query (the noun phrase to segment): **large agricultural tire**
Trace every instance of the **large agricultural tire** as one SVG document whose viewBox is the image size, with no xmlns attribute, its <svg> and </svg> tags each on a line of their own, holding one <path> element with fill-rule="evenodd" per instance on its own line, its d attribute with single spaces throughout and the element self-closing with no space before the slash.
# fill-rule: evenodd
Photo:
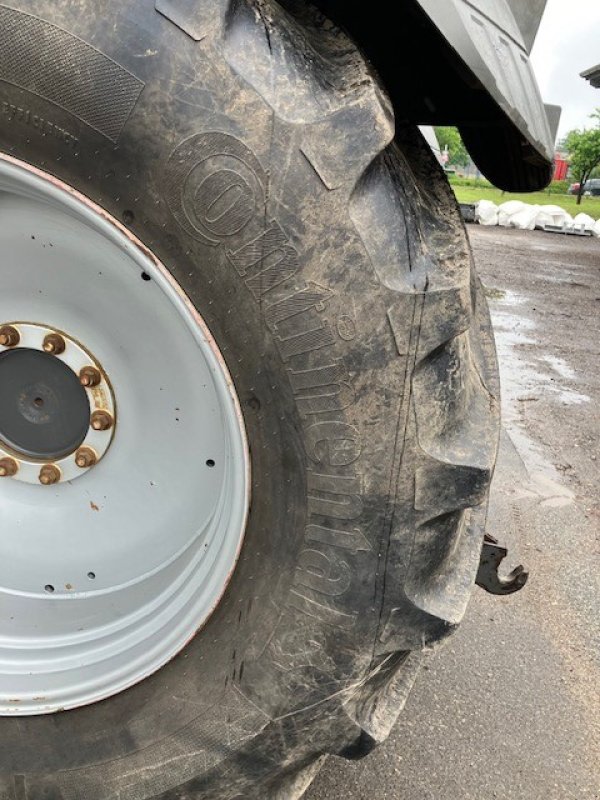
<svg viewBox="0 0 600 800">
<path fill-rule="evenodd" d="M 299 3 L 231 0 L 124 0 L 14 0 L 0 7 L 0 190 L 3 170 L 48 182 L 81 202 L 163 265 L 202 317 L 226 363 L 241 410 L 251 458 L 251 503 L 240 555 L 225 592 L 198 634 L 168 663 L 135 685 L 82 707 L 20 712 L 20 699 L 6 696 L 6 628 L 0 631 L 0 800 L 221 800 L 298 796 L 326 753 L 358 758 L 387 736 L 418 670 L 421 651 L 446 637 L 461 620 L 474 584 L 498 436 L 498 391 L 495 355 L 485 300 L 475 275 L 466 234 L 448 183 L 415 126 L 395 122 L 383 90 L 346 35 Z M 38 230 L 35 214 L 1 229 L 0 292 L 36 302 L 28 321 L 45 323 L 35 269 L 60 281 L 61 231 Z M 129 422 L 121 416 L 113 447 L 86 479 L 93 523 L 110 510 L 111 497 L 95 498 L 93 480 L 123 466 L 114 454 Z M 91 331 L 104 286 L 90 279 L 85 297 L 75 292 L 68 300 Z M 28 286 L 11 287 L 20 266 L 14 237 L 27 227 L 36 269 L 27 261 Z M 84 478 L 69 485 L 27 487 L 27 498 L 57 496 L 69 500 Z M 157 458 L 182 459 L 195 469 L 196 446 L 179 440 Z M 136 391 L 148 407 L 159 402 L 158 387 L 126 387 L 114 381 L 115 398 Z M 9 552 L 0 550 L 0 608 L 15 571 Z M 19 487 L 9 476 L 0 481 L 0 505 L 8 510 Z M 1 324 L 24 318 L 0 302 Z M 159 291 L 143 272 L 136 293 Z M 35 519 L 35 507 L 23 513 L 22 539 Z M 151 481 L 150 463 L 135 463 L 130 469 Z M 140 507 L 124 512 L 121 538 Z M 54 592 L 52 614 L 66 607 Z M 92 255 L 81 251 L 82 270 Z"/>
</svg>

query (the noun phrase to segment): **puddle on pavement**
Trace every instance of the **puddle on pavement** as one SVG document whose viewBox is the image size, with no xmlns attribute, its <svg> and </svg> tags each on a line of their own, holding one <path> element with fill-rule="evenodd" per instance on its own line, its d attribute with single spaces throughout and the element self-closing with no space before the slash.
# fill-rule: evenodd
<svg viewBox="0 0 600 800">
<path fill-rule="evenodd" d="M 581 281 L 580 272 L 580 268 L 573 266 L 570 268 L 565 268 L 564 262 L 560 261 L 555 261 L 544 258 L 544 260 L 537 260 L 537 264 L 539 265 L 540 273 L 546 283 L 550 283 L 568 286 L 578 286 L 584 288 L 589 288 L 589 285 Z"/>
<path fill-rule="evenodd" d="M 520 495 L 538 498 L 541 505 L 555 507 L 567 505 L 573 502 L 574 494 L 560 482 L 560 474 L 546 457 L 541 446 L 530 437 L 525 428 L 523 421 L 526 405 L 542 402 L 550 396 L 563 404 L 574 404 L 588 402 L 590 398 L 565 385 L 563 381 L 574 381 L 577 375 L 564 359 L 548 354 L 540 355 L 533 359 L 523 352 L 523 346 L 537 344 L 535 333 L 535 322 L 517 312 L 528 298 L 508 290 L 501 295 L 500 290 L 496 296 L 492 295 L 491 314 L 496 338 L 502 387 L 502 412 L 503 422 L 529 473 L 531 483 L 519 489 Z"/>
<path fill-rule="evenodd" d="M 525 302 L 526 298 L 508 289 L 500 289 L 496 287 L 492 287 L 484 286 L 485 296 L 492 300 L 502 301 L 507 305 L 518 305 Z"/>
<path fill-rule="evenodd" d="M 546 354 L 541 358 L 547 363 L 563 378 L 569 380 L 575 379 L 575 372 L 571 369 L 564 359 L 551 355 Z"/>
</svg>

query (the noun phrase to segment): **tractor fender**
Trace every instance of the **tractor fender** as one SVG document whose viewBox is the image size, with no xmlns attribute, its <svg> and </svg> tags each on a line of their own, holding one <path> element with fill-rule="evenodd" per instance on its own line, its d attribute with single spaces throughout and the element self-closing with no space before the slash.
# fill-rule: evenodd
<svg viewBox="0 0 600 800">
<path fill-rule="evenodd" d="M 389 91 L 397 118 L 423 125 L 456 125 L 460 130 L 466 145 L 479 168 L 498 187 L 510 191 L 534 191 L 545 187 L 553 177 L 554 139 L 558 123 L 557 108 L 544 106 L 529 57 L 547 0 L 443 0 L 405 0 L 397 5 L 392 19 L 385 0 L 373 0 L 368 5 L 360 0 L 317 0 L 321 10 L 349 31 L 371 60 Z"/>
</svg>

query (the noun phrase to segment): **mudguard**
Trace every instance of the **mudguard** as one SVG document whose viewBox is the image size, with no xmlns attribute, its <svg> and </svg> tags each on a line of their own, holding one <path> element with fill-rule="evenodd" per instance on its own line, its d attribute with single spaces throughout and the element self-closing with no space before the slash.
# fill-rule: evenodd
<svg viewBox="0 0 600 800">
<path fill-rule="evenodd" d="M 360 0 L 320 0 L 319 5 L 325 13 L 347 28 L 369 56 L 389 89 L 397 118 L 427 125 L 456 125 L 460 130 L 466 145 L 481 171 L 501 189 L 516 191 L 532 191 L 543 188 L 552 178 L 554 137 L 529 59 L 529 55 L 547 0 L 404 0 L 395 7 L 395 27 L 389 24 L 389 4 L 379 0 L 366 4 Z"/>
</svg>

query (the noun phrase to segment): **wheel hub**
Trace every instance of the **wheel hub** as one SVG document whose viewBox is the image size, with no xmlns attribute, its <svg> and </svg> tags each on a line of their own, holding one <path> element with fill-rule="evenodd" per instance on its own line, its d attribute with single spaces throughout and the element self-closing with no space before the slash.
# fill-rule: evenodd
<svg viewBox="0 0 600 800">
<path fill-rule="evenodd" d="M 45 485 L 74 480 L 99 463 L 110 447 L 115 425 L 115 404 L 112 388 L 102 367 L 76 340 L 64 333 L 43 325 L 16 322 L 0 326 L 0 477 Z M 99 429 L 98 421 L 101 417 L 106 426 L 104 430 Z"/>
<path fill-rule="evenodd" d="M 0 715 L 31 715 L 76 707 L 110 697 L 158 670 L 189 642 L 215 608 L 229 581 L 241 546 L 249 504 L 249 455 L 239 404 L 224 361 L 206 325 L 166 268 L 127 230 L 89 200 L 45 174 L 0 153 L 0 361 Z"/>
</svg>

